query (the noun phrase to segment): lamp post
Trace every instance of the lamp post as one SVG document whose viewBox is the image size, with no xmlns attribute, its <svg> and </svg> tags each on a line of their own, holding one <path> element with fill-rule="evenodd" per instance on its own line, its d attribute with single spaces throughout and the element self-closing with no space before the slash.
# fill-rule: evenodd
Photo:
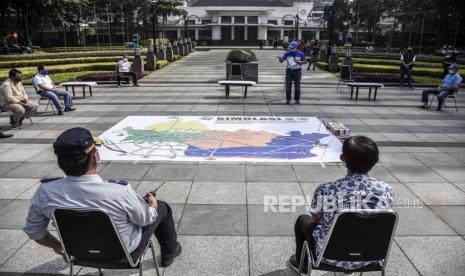
<svg viewBox="0 0 465 276">
<path fill-rule="evenodd" d="M 301 19 L 297 13 L 295 16 L 291 14 L 286 14 L 282 19 L 281 23 L 284 25 L 285 25 L 285 19 L 289 17 L 290 19 L 291 17 L 294 22 L 295 29 L 294 32 L 294 40 L 298 40 L 299 39 L 298 35 L 299 29 L 299 24 L 301 20 L 306 26 L 307 22 Z"/>
</svg>

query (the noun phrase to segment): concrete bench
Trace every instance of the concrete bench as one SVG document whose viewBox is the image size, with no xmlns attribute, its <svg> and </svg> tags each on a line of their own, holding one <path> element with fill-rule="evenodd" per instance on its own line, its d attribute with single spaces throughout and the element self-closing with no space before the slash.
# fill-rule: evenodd
<svg viewBox="0 0 465 276">
<path fill-rule="evenodd" d="M 353 82 L 351 83 L 347 83 L 351 91 L 351 99 L 353 98 L 354 90 L 355 87 L 356 91 L 355 89 L 356 95 L 356 100 L 358 100 L 359 89 L 362 88 L 368 88 L 369 90 L 369 96 L 368 98 L 370 101 L 371 97 L 372 89 L 374 89 L 374 101 L 376 101 L 377 93 L 378 89 L 384 87 L 384 85 L 379 83 L 365 83 L 357 82 Z"/>
<path fill-rule="evenodd" d="M 65 87 L 66 91 L 68 91 L 68 87 L 71 87 L 73 95 L 74 98 L 75 96 L 75 87 L 82 87 L 83 98 L 85 99 L 86 97 L 85 90 L 86 86 L 89 90 L 89 93 L 91 97 L 92 95 L 92 88 L 93 86 L 97 86 L 97 83 L 95 82 L 66 82 L 59 84 L 64 87 Z"/>
<path fill-rule="evenodd" d="M 244 88 L 244 98 L 248 97 L 247 96 L 247 90 L 249 86 L 255 86 L 256 84 L 256 82 L 252 81 L 232 80 L 226 80 L 224 81 L 220 81 L 217 83 L 225 87 L 225 97 L 228 98 L 230 93 L 230 87 L 233 86 L 240 86 Z"/>
</svg>

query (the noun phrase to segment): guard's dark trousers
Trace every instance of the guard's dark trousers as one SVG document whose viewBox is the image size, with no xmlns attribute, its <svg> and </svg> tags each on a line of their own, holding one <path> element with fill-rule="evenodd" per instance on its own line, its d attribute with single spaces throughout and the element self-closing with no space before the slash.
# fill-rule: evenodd
<svg viewBox="0 0 465 276">
<path fill-rule="evenodd" d="M 288 68 L 286 71 L 286 98 L 289 102 L 292 98 L 292 84 L 294 81 L 295 91 L 294 100 L 299 101 L 300 99 L 301 85 L 302 69 L 292 69 Z"/>
</svg>

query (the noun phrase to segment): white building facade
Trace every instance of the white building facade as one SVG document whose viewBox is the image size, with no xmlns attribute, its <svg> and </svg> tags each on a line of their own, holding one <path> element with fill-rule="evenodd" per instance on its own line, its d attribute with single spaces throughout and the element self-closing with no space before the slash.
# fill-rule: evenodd
<svg viewBox="0 0 465 276">
<path fill-rule="evenodd" d="M 261 40 L 268 44 L 275 40 L 282 41 L 286 39 L 303 39 L 308 40 L 320 38 L 322 32 L 326 31 L 326 26 L 321 19 L 322 13 L 322 1 L 305 0 L 197 0 L 190 2 L 187 6 L 188 15 L 186 20 L 181 19 L 171 22 L 174 24 L 166 26 L 167 36 L 171 38 L 185 37 L 186 32 L 191 39 L 195 39 L 201 45 L 257 45 Z"/>
</svg>

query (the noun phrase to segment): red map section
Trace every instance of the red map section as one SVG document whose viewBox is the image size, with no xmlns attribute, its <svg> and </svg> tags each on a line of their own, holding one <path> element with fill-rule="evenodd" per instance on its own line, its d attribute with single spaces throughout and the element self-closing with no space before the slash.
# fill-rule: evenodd
<svg viewBox="0 0 465 276">
<path fill-rule="evenodd" d="M 203 149 L 228 148 L 249 146 L 256 147 L 261 147 L 266 146 L 270 141 L 279 135 L 263 131 L 259 131 L 239 130 L 234 132 L 222 131 L 203 131 L 202 134 L 207 135 L 207 138 L 201 139 L 196 139 L 188 140 L 187 143 L 188 145 Z"/>
</svg>

